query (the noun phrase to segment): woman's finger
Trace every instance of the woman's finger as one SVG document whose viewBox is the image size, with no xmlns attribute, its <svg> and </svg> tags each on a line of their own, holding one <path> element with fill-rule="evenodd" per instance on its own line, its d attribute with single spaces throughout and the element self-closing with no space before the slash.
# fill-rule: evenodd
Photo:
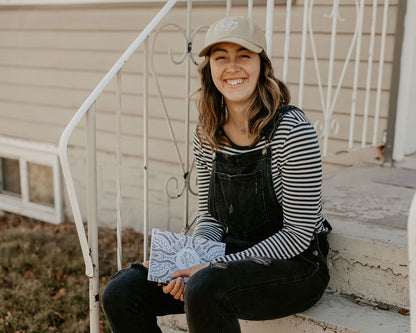
<svg viewBox="0 0 416 333">
<path fill-rule="evenodd" d="M 162 289 L 165 294 L 167 294 L 171 292 L 171 291 L 174 287 L 176 283 L 176 282 L 177 281 L 173 280 L 169 282 L 169 284 L 163 286 Z"/>
<path fill-rule="evenodd" d="M 183 293 L 185 289 L 185 284 L 182 283 L 180 288 L 179 290 L 174 297 L 176 300 L 180 300 L 179 299 L 183 301 Z"/>
<path fill-rule="evenodd" d="M 175 296 L 181 288 L 183 284 L 182 282 L 182 278 L 179 277 L 176 281 L 174 286 L 170 292 L 171 295 Z"/>
<path fill-rule="evenodd" d="M 189 269 L 184 269 L 186 270 L 180 270 L 176 271 L 169 276 L 174 279 L 180 277 L 184 276 L 188 276 L 189 272 L 188 274 Z"/>
</svg>

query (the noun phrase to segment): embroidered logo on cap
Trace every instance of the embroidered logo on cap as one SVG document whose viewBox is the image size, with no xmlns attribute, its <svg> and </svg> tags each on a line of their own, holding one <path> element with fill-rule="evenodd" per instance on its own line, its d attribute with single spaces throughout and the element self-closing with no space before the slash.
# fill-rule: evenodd
<svg viewBox="0 0 416 333">
<path fill-rule="evenodd" d="M 238 26 L 238 22 L 233 20 L 228 20 L 223 23 L 219 30 L 220 32 L 223 31 L 229 32 L 235 30 Z"/>
</svg>

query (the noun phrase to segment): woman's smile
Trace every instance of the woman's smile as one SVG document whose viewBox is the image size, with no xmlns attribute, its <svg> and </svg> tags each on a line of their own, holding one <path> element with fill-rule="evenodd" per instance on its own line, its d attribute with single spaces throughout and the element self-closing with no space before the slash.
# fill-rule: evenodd
<svg viewBox="0 0 416 333">
<path fill-rule="evenodd" d="M 230 85 L 234 87 L 236 87 L 240 85 L 244 82 L 245 82 L 245 79 L 229 79 L 227 80 L 223 80 L 227 83 L 226 84 Z"/>
</svg>

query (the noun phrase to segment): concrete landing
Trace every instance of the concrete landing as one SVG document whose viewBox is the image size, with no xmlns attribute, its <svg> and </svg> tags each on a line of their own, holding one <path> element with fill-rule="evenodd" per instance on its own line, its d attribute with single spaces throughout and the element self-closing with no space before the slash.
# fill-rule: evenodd
<svg viewBox="0 0 416 333">
<path fill-rule="evenodd" d="M 365 164 L 332 172 L 325 176 L 323 183 L 323 196 L 324 214 L 330 222 L 334 229 L 329 238 L 331 249 L 329 257 L 329 264 L 331 272 L 331 278 L 329 289 L 347 294 L 358 296 L 368 300 L 385 303 L 405 308 L 409 308 L 408 287 L 407 220 L 411 201 L 416 191 L 412 186 L 412 180 L 416 173 L 416 158 L 407 161 L 405 168 L 398 166 L 393 168 L 370 164 Z M 409 177 L 409 182 L 404 181 L 405 176 Z"/>
<path fill-rule="evenodd" d="M 373 230 L 391 231 L 395 235 L 394 230 L 406 230 L 407 218 L 411 200 L 415 192 L 416 188 L 394 185 L 393 181 L 396 175 L 401 178 L 404 170 L 410 175 L 416 175 L 416 158 L 415 161 L 415 169 L 405 169 L 394 167 L 384 167 L 377 165 L 365 164 L 335 171 L 324 176 L 323 185 L 323 200 L 324 214 L 336 229 L 350 236 L 373 241 L 388 241 L 391 245 L 407 246 L 407 239 L 393 236 L 386 236 L 386 232 L 378 233 Z M 357 224 L 364 226 L 367 232 L 363 234 L 352 227 Z"/>
</svg>

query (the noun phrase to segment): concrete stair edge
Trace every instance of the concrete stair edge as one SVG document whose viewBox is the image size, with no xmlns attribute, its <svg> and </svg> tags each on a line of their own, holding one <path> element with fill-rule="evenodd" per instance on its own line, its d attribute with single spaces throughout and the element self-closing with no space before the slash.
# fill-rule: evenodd
<svg viewBox="0 0 416 333">
<path fill-rule="evenodd" d="M 369 235 L 373 230 L 367 230 L 368 226 L 357 224 L 353 226 L 356 233 L 360 233 L 360 238 L 356 235 L 349 235 L 344 225 L 335 224 L 338 228 L 329 235 L 329 239 L 331 250 L 328 257 L 328 262 L 331 278 L 329 285 L 330 290 L 366 299 L 372 301 L 384 303 L 402 308 L 409 309 L 408 259 L 407 246 L 397 246 L 401 238 L 406 234 L 406 230 L 383 230 L 377 226 L 378 238 L 374 239 Z"/>
<path fill-rule="evenodd" d="M 326 292 L 320 301 L 313 307 L 303 313 L 279 319 L 266 321 L 250 321 L 240 320 L 242 333 L 273 333 L 277 332 L 294 333 L 410 333 L 410 317 L 399 314 L 396 310 L 392 309 L 389 311 L 379 310 L 377 311 L 371 306 L 358 305 L 353 302 L 353 298 L 342 295 L 338 293 Z M 185 315 L 172 315 L 159 318 L 159 322 L 164 326 L 164 333 L 172 333 L 187 332 L 186 320 Z"/>
</svg>

